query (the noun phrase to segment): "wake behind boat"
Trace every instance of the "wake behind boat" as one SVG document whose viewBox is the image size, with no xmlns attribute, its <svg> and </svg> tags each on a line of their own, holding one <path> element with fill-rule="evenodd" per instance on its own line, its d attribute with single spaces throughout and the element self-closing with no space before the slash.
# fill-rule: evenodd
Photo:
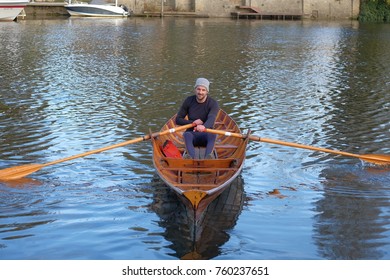
<svg viewBox="0 0 390 280">
<path fill-rule="evenodd" d="M 12 21 L 16 19 L 16 18 L 29 2 L 29 0 L 0 0 L 0 21 Z"/>
<path fill-rule="evenodd" d="M 65 7 L 70 15 L 73 16 L 97 17 L 126 17 L 130 15 L 127 7 L 123 5 L 118 5 L 118 0 L 115 1 L 115 4 L 91 4 L 84 2 L 73 2 L 69 0 L 69 3 L 65 5 Z"/>
</svg>

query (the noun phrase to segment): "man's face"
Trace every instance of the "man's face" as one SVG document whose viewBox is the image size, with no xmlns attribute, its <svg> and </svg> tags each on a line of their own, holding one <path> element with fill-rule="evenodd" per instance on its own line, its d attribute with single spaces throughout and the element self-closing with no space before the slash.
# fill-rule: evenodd
<svg viewBox="0 0 390 280">
<path fill-rule="evenodd" d="M 203 86 L 197 86 L 195 90 L 196 95 L 198 103 L 199 102 L 203 102 L 205 101 L 207 97 L 207 93 L 208 93 L 206 88 Z"/>
</svg>

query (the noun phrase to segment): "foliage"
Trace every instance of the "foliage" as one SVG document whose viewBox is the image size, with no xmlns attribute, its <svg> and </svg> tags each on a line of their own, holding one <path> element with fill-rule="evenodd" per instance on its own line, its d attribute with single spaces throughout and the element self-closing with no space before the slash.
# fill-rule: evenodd
<svg viewBox="0 0 390 280">
<path fill-rule="evenodd" d="M 361 5 L 359 17 L 359 21 L 364 22 L 390 22 L 390 0 L 361 0 Z"/>
</svg>

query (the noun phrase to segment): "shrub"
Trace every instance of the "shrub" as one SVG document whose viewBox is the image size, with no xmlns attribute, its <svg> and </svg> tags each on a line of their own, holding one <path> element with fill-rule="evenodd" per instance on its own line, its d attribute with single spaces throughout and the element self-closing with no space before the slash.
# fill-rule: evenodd
<svg viewBox="0 0 390 280">
<path fill-rule="evenodd" d="M 362 0 L 358 20 L 362 22 L 390 22 L 390 0 Z"/>
</svg>

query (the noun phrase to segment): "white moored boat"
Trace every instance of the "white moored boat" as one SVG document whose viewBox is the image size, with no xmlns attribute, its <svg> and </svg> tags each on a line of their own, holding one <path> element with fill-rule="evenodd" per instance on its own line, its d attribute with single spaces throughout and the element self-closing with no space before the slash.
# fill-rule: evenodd
<svg viewBox="0 0 390 280">
<path fill-rule="evenodd" d="M 124 17 L 129 16 L 129 12 L 126 6 L 122 5 L 118 5 L 118 0 L 115 1 L 115 4 L 91 4 L 83 2 L 78 2 L 72 3 L 71 0 L 65 6 L 65 7 L 71 16 L 78 16 L 101 17 Z"/>
<path fill-rule="evenodd" d="M 29 2 L 29 0 L 0 0 L 0 21 L 13 21 L 25 7 Z"/>
</svg>

